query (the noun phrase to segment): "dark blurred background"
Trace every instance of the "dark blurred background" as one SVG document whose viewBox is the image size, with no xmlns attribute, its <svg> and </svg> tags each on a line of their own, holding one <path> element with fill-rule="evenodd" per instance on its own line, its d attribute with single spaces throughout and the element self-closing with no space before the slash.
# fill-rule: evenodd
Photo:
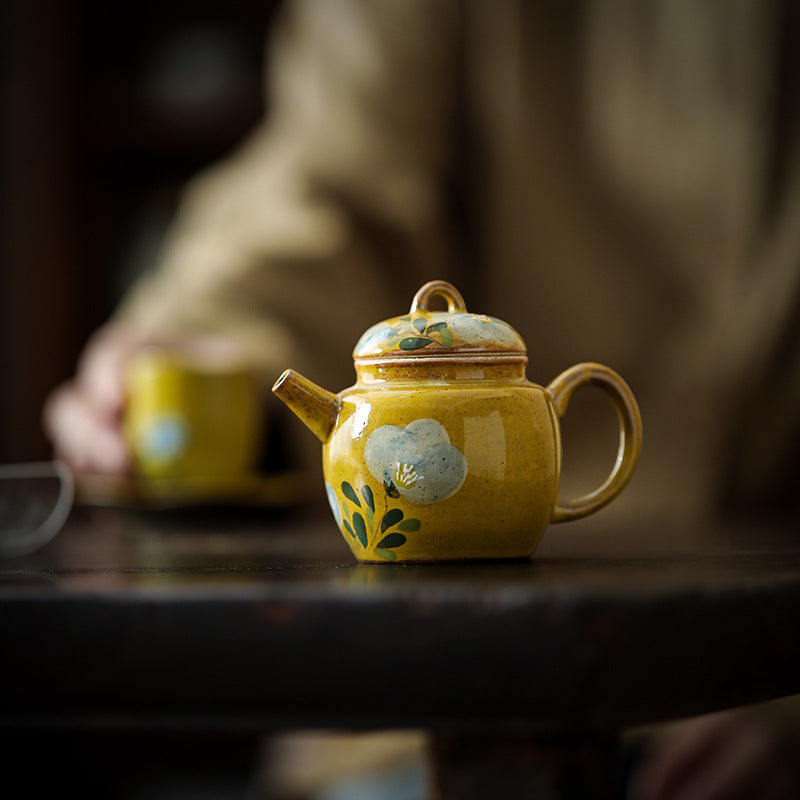
<svg viewBox="0 0 800 800">
<path fill-rule="evenodd" d="M 135 3 L 82 0 L 8 0 L 0 6 L 0 53 L 2 58 L 0 172 L 2 250 L 0 254 L 0 463 L 48 458 L 51 453 L 40 424 L 41 407 L 49 390 L 73 373 L 77 356 L 91 333 L 105 320 L 132 279 L 152 263 L 185 180 L 229 151 L 266 111 L 262 75 L 268 32 L 281 0 L 139 0 Z"/>
</svg>

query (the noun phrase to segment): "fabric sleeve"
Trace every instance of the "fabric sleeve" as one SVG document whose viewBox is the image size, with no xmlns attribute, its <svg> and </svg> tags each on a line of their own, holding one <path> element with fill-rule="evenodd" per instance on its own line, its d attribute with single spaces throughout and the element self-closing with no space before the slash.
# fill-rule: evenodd
<svg viewBox="0 0 800 800">
<path fill-rule="evenodd" d="M 404 311 L 421 282 L 448 274 L 448 229 L 442 191 L 448 168 L 448 143 L 453 119 L 453 85 L 458 24 L 454 7 L 444 0 L 305 0 L 289 3 L 275 31 L 267 72 L 271 111 L 266 120 L 229 158 L 198 176 L 187 188 L 158 265 L 135 284 L 113 317 L 153 336 L 221 332 L 235 338 L 268 380 L 290 365 L 335 392 L 352 382 L 352 349 L 361 332 L 376 321 Z"/>
</svg>

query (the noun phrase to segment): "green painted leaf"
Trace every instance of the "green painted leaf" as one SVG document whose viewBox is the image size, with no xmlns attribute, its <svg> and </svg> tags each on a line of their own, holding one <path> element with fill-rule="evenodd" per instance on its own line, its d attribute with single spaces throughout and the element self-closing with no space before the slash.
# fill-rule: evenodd
<svg viewBox="0 0 800 800">
<path fill-rule="evenodd" d="M 377 548 L 373 551 L 375 555 L 386 560 L 397 561 L 397 554 L 390 550 Z"/>
<path fill-rule="evenodd" d="M 421 526 L 420 520 L 413 518 L 409 518 L 402 521 L 398 526 L 398 530 L 406 532 L 414 532 L 419 530 Z"/>
<path fill-rule="evenodd" d="M 353 530 L 347 520 L 343 520 L 343 525 L 346 530 L 350 535 L 351 537 L 355 538 L 355 534 L 354 534 Z"/>
<path fill-rule="evenodd" d="M 427 327 L 424 331 L 424 335 L 429 335 L 432 333 L 437 332 L 441 333 L 441 332 L 448 327 L 447 322 L 441 321 L 442 322 L 433 323 Z"/>
<path fill-rule="evenodd" d="M 453 335 L 451 329 L 448 327 L 446 327 L 440 331 L 440 335 L 443 343 L 446 347 L 451 347 L 453 344 Z"/>
<path fill-rule="evenodd" d="M 427 322 L 425 318 L 418 318 L 413 320 L 413 326 L 420 332 L 418 333 L 423 333 L 425 330 Z"/>
<path fill-rule="evenodd" d="M 349 482 L 345 481 L 341 485 L 341 489 L 346 498 L 347 498 L 353 502 L 359 507 L 361 507 L 361 503 L 356 494 L 353 488 Z"/>
<path fill-rule="evenodd" d="M 359 512 L 355 512 L 352 519 L 355 532 L 362 546 L 366 547 L 368 542 L 366 526 L 363 518 Z"/>
<path fill-rule="evenodd" d="M 385 514 L 381 522 L 381 531 L 382 533 L 402 520 L 404 515 L 400 509 L 390 509 Z"/>
<path fill-rule="evenodd" d="M 374 513 L 375 507 L 373 493 L 371 489 L 368 485 L 364 485 L 361 490 L 362 497 L 363 497 L 369 509 Z"/>
<path fill-rule="evenodd" d="M 394 483 L 391 479 L 384 479 L 383 486 L 384 484 L 384 489 L 387 495 L 392 498 L 399 498 L 399 492 L 396 487 Z"/>
<path fill-rule="evenodd" d="M 383 548 L 387 549 L 399 547 L 407 541 L 407 537 L 400 533 L 390 533 L 378 542 L 377 548 Z"/>
<path fill-rule="evenodd" d="M 401 350 L 408 351 L 415 350 L 423 348 L 434 342 L 433 339 L 426 337 L 407 337 L 400 341 L 399 346 Z"/>
</svg>

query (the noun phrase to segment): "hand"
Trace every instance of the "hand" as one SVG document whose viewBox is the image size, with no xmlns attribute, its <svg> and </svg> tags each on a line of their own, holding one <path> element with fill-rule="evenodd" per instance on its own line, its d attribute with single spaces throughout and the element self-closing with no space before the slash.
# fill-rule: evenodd
<svg viewBox="0 0 800 800">
<path fill-rule="evenodd" d="M 130 468 L 130 454 L 121 431 L 121 420 L 124 402 L 124 371 L 128 360 L 134 351 L 143 345 L 142 338 L 122 327 L 107 326 L 93 336 L 80 358 L 75 377 L 57 387 L 46 400 L 43 411 L 43 427 L 53 444 L 55 457 L 66 462 L 77 472 L 98 472 L 112 474 L 125 474 Z"/>
<path fill-rule="evenodd" d="M 633 776 L 629 793 L 630 800 L 779 800 L 796 800 L 800 795 L 800 766 L 797 752 L 793 752 L 787 736 L 770 720 L 746 710 L 736 710 L 705 716 L 680 725 L 653 746 Z"/>
<path fill-rule="evenodd" d="M 43 428 L 53 443 L 55 457 L 64 461 L 77 472 L 96 472 L 117 475 L 129 473 L 131 466 L 131 454 L 121 429 L 126 396 L 125 375 L 129 361 L 140 350 L 154 347 L 178 353 L 189 362 L 208 367 L 224 367 L 234 363 L 247 363 L 245 351 L 241 343 L 227 336 L 212 334 L 155 338 L 144 336 L 132 329 L 119 325 L 108 325 L 93 336 L 80 358 L 75 377 L 56 388 L 46 400 L 43 411 Z"/>
</svg>

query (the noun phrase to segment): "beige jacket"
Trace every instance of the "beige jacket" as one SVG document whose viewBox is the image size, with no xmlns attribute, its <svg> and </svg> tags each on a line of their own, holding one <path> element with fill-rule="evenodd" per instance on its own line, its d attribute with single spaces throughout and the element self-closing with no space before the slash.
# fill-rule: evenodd
<svg viewBox="0 0 800 800">
<path fill-rule="evenodd" d="M 368 325 L 406 310 L 416 288 L 430 278 L 449 278 L 459 286 L 471 310 L 503 318 L 520 331 L 530 350 L 529 378 L 544 385 L 575 361 L 598 360 L 621 372 L 640 401 L 646 433 L 642 459 L 632 485 L 614 505 L 619 514 L 652 510 L 688 513 L 712 512 L 734 496 L 740 504 L 797 510 L 800 427 L 800 168 L 792 55 L 798 27 L 769 0 L 533 3 L 522 0 L 312 0 L 289 3 L 270 50 L 268 120 L 228 159 L 191 183 L 159 268 L 139 283 L 117 315 L 151 331 L 224 330 L 243 340 L 269 382 L 290 365 L 334 391 L 353 383 L 351 350 Z M 589 490 L 605 476 L 615 453 L 615 416 L 589 389 L 565 420 L 565 491 Z M 297 452 L 317 463 L 318 445 L 292 418 Z"/>
</svg>

